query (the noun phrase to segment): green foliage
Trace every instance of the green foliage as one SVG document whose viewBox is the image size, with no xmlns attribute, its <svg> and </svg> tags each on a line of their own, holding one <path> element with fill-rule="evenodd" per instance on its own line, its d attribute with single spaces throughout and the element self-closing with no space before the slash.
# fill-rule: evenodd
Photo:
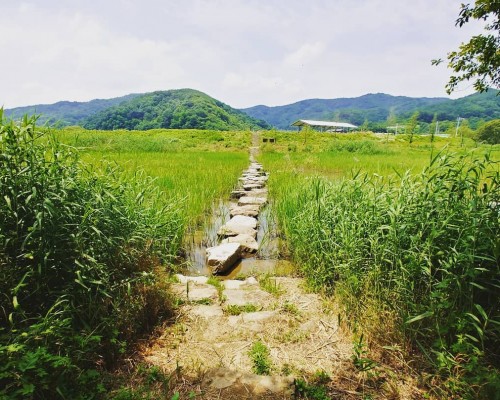
<svg viewBox="0 0 500 400">
<path fill-rule="evenodd" d="M 233 130 L 259 128 L 267 128 L 266 122 L 256 120 L 241 112 L 201 92 L 190 89 L 173 90 L 153 92 L 138 96 L 90 116 L 83 122 L 83 126 L 88 129 L 95 129 L 112 130 L 116 129 L 145 130 L 160 128 L 179 129 Z"/>
<path fill-rule="evenodd" d="M 500 108 L 496 90 L 491 90 L 487 93 L 478 93 L 455 100 L 443 98 L 414 98 L 381 94 L 371 94 L 349 99 L 318 99 L 304 100 L 293 104 L 275 107 L 259 106 L 249 108 L 242 110 L 252 117 L 264 120 L 278 129 L 291 130 L 291 123 L 299 119 L 332 120 L 349 122 L 359 126 L 367 119 L 369 123 L 364 127 L 375 132 L 385 132 L 387 126 L 393 126 L 397 124 L 398 119 L 408 119 L 416 111 L 420 112 L 419 123 L 431 123 L 435 112 L 441 125 L 443 121 L 455 121 L 458 116 L 472 120 L 471 126 L 476 128 L 476 122 L 480 119 L 490 120 L 494 118 L 500 118 Z"/>
<path fill-rule="evenodd" d="M 500 88 L 500 3 L 496 0 L 476 0 L 474 5 L 468 4 L 462 4 L 460 12 L 456 23 L 460 28 L 471 20 L 484 21 L 488 22 L 485 26 L 485 30 L 490 32 L 473 36 L 467 43 L 462 43 L 457 51 L 453 51 L 448 54 L 449 66 L 454 72 L 446 86 L 448 93 L 452 93 L 460 82 L 467 81 L 474 79 L 474 87 L 477 91 L 482 92 L 487 91 L 489 87 Z M 441 60 L 434 60 L 433 64 L 439 64 Z"/>
<path fill-rule="evenodd" d="M 270 375 L 272 368 L 272 362 L 270 358 L 270 353 L 267 347 L 263 342 L 259 340 L 254 343 L 249 351 L 249 355 L 251 359 L 253 366 L 252 368 L 254 372 L 259 375 Z"/>
<path fill-rule="evenodd" d="M 252 304 L 247 304 L 243 305 L 228 305 L 224 308 L 223 312 L 229 315 L 239 315 L 243 313 L 249 313 L 258 311 L 258 309 L 256 305 Z"/>
<path fill-rule="evenodd" d="M 104 100 L 100 99 L 92 100 L 88 102 L 79 102 L 61 101 L 50 105 L 44 104 L 22 107 L 13 108 L 5 111 L 5 115 L 10 118 L 15 119 L 21 118 L 25 115 L 31 115 L 40 114 L 38 121 L 39 124 L 48 124 L 60 126 L 76 125 L 80 124 L 91 115 L 104 110 L 110 107 L 114 106 L 138 96 L 137 94 L 130 94 L 125 96 Z"/>
<path fill-rule="evenodd" d="M 494 120 L 486 123 L 478 129 L 477 136 L 480 141 L 490 144 L 500 144 L 500 119 Z"/>
<path fill-rule="evenodd" d="M 37 131 L 34 118 L 25 118 L 18 126 L 0 116 L 0 294 L 0 398 L 53 398 L 57 392 L 63 398 L 78 398 L 99 384 L 99 368 L 113 365 L 126 346 L 137 334 L 148 330 L 162 318 L 167 316 L 171 307 L 166 287 L 152 271 L 161 261 L 170 259 L 179 247 L 184 224 L 176 205 L 163 198 L 151 181 L 138 175 L 125 181 L 115 167 L 105 167 L 101 172 L 86 168 L 72 150 L 56 141 L 52 134 Z"/>
<path fill-rule="evenodd" d="M 419 112 L 417 111 L 413 113 L 406 126 L 406 132 L 410 137 L 410 141 L 409 139 L 410 145 L 413 141 L 413 134 L 414 136 L 418 124 Z"/>
<path fill-rule="evenodd" d="M 267 274 L 265 274 L 265 275 L 259 278 L 259 284 L 262 289 L 275 296 L 278 297 L 284 292 L 283 288 L 277 282 L 276 278 L 271 277 L 271 275 Z"/>
<path fill-rule="evenodd" d="M 465 393 L 486 383 L 491 375 L 490 368 L 498 368 L 500 341 L 500 255 L 499 188 L 500 178 L 497 164 L 486 157 L 483 161 L 470 156 L 447 156 L 439 154 L 420 175 L 403 174 L 397 180 L 357 174 L 352 178 L 332 183 L 322 179 L 305 180 L 296 178 L 281 186 L 271 179 L 270 190 L 275 194 L 277 214 L 297 264 L 313 288 L 335 292 L 353 323 L 371 330 L 377 323 L 373 315 L 383 315 L 378 328 L 387 334 L 387 326 L 395 326 L 395 337 L 402 337 L 401 344 L 409 342 L 425 354 L 438 372 L 451 382 L 461 382 L 458 393 Z M 359 345 L 357 358 L 363 361 L 363 346 Z M 362 369 L 370 365 L 360 361 L 359 365 Z"/>
</svg>

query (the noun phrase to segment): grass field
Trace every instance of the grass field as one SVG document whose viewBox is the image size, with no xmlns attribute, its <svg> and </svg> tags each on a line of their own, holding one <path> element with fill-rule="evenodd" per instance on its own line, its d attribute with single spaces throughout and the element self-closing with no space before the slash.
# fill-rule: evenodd
<svg viewBox="0 0 500 400">
<path fill-rule="evenodd" d="M 432 372 L 431 391 L 437 398 L 485 396 L 499 392 L 500 309 L 499 224 L 500 146 L 481 146 L 468 139 L 372 135 L 368 133 L 343 134 L 293 133 L 263 131 L 260 138 L 274 138 L 276 143 L 262 143 L 259 159 L 270 174 L 269 189 L 279 227 L 298 270 L 315 290 L 334 295 L 348 325 L 359 339 L 358 348 L 377 349 L 380 359 L 419 357 L 414 367 Z M 115 131 L 87 131 L 80 128 L 68 128 L 54 132 L 63 145 L 39 139 L 33 121 L 17 127 L 2 120 L 4 162 L 0 185 L 5 202 L 0 204 L 6 216 L 0 235 L 3 245 L 0 266 L 15 265 L 1 269 L 4 317 L 0 329 L 7 345 L 0 345 L 5 383 L 13 378 L 13 384 L 3 385 L 20 399 L 26 390 L 40 394 L 58 387 L 70 397 L 101 380 L 94 361 L 105 358 L 110 366 L 139 334 L 149 331 L 170 312 L 168 285 L 164 279 L 165 263 L 178 255 L 179 239 L 192 227 L 202 225 L 215 202 L 228 196 L 248 161 L 251 132 L 225 132 L 189 130 Z M 29 375 L 21 371 L 29 361 L 37 367 Z M 78 149 L 82 165 L 65 149 Z M 15 378 L 23 375 L 21 385 Z"/>
<path fill-rule="evenodd" d="M 174 198 L 182 206 L 187 226 L 196 225 L 204 220 L 204 215 L 218 199 L 226 197 L 237 182 L 237 177 L 248 164 L 248 148 L 250 141 L 250 132 L 227 132 L 188 130 L 119 131 L 87 131 L 80 128 L 68 128 L 57 132 L 58 139 L 81 150 L 83 161 L 96 166 L 103 160 L 117 164 L 130 175 L 141 171 L 154 178 L 155 182 L 167 198 Z"/>
</svg>

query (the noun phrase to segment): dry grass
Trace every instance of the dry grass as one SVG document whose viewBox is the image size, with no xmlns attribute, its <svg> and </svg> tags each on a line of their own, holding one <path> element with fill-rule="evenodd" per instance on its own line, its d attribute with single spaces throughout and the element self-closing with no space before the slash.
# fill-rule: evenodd
<svg viewBox="0 0 500 400">
<path fill-rule="evenodd" d="M 220 368 L 249 374 L 252 370 L 252 361 L 249 356 L 249 351 L 254 342 L 259 340 L 269 349 L 273 375 L 289 376 L 315 386 L 317 371 L 324 371 L 331 381 L 321 383 L 330 397 L 344 399 L 358 399 L 369 394 L 376 398 L 399 399 L 422 399 L 417 388 L 416 379 L 412 377 L 396 349 L 369 355 L 379 363 L 368 371 L 359 371 L 352 362 L 353 340 L 347 326 L 339 325 L 338 310 L 335 305 L 318 294 L 306 293 L 303 288 L 303 281 L 298 278 L 275 277 L 276 283 L 283 291 L 278 299 L 256 286 L 244 286 L 240 289 L 249 303 L 257 305 L 259 312 L 243 313 L 237 316 L 224 314 L 222 309 L 228 305 L 207 306 L 194 304 L 183 305 L 175 323 L 167 327 L 152 345 L 142 349 L 141 357 L 147 364 L 160 368 L 171 377 L 174 371 L 181 371 L 170 382 L 170 387 L 186 398 L 193 392 L 198 398 L 209 399 L 281 398 L 274 394 L 256 394 L 244 385 L 234 385 L 221 390 L 211 387 L 207 378 L 214 369 Z M 213 313 L 219 306 L 221 313 L 210 317 L 203 316 L 207 311 Z M 383 361 L 387 361 L 399 369 L 394 370 Z M 232 295 L 228 295 L 226 302 L 231 302 Z"/>
</svg>

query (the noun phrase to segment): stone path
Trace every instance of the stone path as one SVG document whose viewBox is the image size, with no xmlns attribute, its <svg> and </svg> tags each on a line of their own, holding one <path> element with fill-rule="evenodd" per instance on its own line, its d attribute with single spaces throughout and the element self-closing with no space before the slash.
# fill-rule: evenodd
<svg viewBox="0 0 500 400">
<path fill-rule="evenodd" d="M 350 360 L 352 345 L 345 337 L 339 334 L 338 315 L 330 309 L 325 309 L 320 295 L 304 292 L 302 279 L 289 277 L 251 276 L 241 280 L 216 281 L 212 278 L 177 275 L 178 283 L 172 284 L 173 291 L 184 303 L 177 323 L 165 330 L 163 334 L 145 355 L 147 361 L 168 371 L 173 371 L 180 367 L 185 377 L 198 382 L 198 390 L 210 398 L 268 398 L 291 398 L 294 390 L 294 379 L 299 376 L 312 375 L 321 370 L 329 374 L 337 370 Z M 250 352 L 256 342 L 260 342 L 269 350 L 270 376 L 255 374 L 255 359 Z"/>
<path fill-rule="evenodd" d="M 172 377 L 174 390 L 181 393 L 181 398 L 226 399 L 297 399 L 297 379 L 309 379 L 315 376 L 335 377 L 336 382 L 348 382 L 335 393 L 341 393 L 338 398 L 363 398 L 365 375 L 353 367 L 353 338 L 339 328 L 339 314 L 330 301 L 325 301 L 320 295 L 307 292 L 303 279 L 289 276 L 278 276 L 281 272 L 276 273 L 241 276 L 233 280 L 220 280 L 216 277 L 175 275 L 177 282 L 172 284 L 172 290 L 181 305 L 175 323 L 166 327 L 159 338 L 143 348 L 141 356 L 149 364 L 160 368 Z M 258 136 L 254 136 L 254 145 L 251 149 L 250 167 L 243 173 L 239 187 L 230 197 L 239 201 L 231 209 L 231 219 L 218 231 L 221 237 L 218 245 L 207 249 L 208 261 L 213 273 L 221 273 L 230 269 L 241 256 L 259 250 L 255 239 L 259 212 L 267 200 L 267 174 L 254 158 Z M 411 391 L 404 395 L 405 382 L 401 380 L 395 384 L 397 396 L 392 396 L 392 382 L 381 393 L 383 398 L 415 398 Z"/>
<path fill-rule="evenodd" d="M 267 192 L 266 183 L 269 175 L 264 171 L 261 164 L 257 163 L 251 154 L 249 168 L 243 172 L 242 176 L 239 180 L 240 186 L 231 193 L 231 198 L 238 200 L 237 204 L 231 207 L 230 212 L 231 219 L 227 222 L 219 229 L 218 234 L 220 241 L 218 245 L 206 249 L 207 255 L 207 263 L 213 274 L 221 275 L 227 273 L 244 256 L 255 253 L 258 249 L 257 235 L 258 217 L 260 210 L 267 202 Z"/>
</svg>

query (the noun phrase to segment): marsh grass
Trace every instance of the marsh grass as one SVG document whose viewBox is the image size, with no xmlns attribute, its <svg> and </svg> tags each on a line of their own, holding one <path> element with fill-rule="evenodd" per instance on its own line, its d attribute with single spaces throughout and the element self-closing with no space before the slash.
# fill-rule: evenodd
<svg viewBox="0 0 500 400">
<path fill-rule="evenodd" d="M 391 178 L 360 173 L 348 178 L 332 182 L 319 178 L 298 178 L 275 182 L 271 189 L 276 198 L 275 207 L 281 227 L 287 238 L 294 260 L 313 288 L 334 292 L 350 321 L 364 332 L 370 331 L 380 339 L 397 339 L 420 351 L 442 376 L 448 391 L 464 395 L 495 390 L 498 380 L 491 380 L 490 368 L 498 367 L 500 340 L 500 316 L 499 227 L 500 181 L 498 164 L 487 157 L 481 160 L 477 156 L 438 154 L 420 174 L 404 173 Z M 383 315 L 388 321 L 373 321 L 373 315 Z M 387 337 L 387 326 L 394 326 L 394 332 Z"/>
<path fill-rule="evenodd" d="M 0 110 L 0 292 L 0 398 L 52 398 L 56 392 L 63 398 L 77 398 L 104 390 L 99 375 L 103 368 L 112 367 L 131 341 L 171 314 L 172 304 L 163 270 L 158 265 L 169 261 L 181 244 L 183 230 L 183 217 L 176 203 L 167 201 L 148 177 L 138 174 L 125 178 L 116 166 L 105 164 L 98 168 L 92 168 L 80 162 L 77 153 L 62 144 L 50 133 L 37 130 L 35 118 L 25 118 L 18 124 L 4 119 Z"/>
</svg>

